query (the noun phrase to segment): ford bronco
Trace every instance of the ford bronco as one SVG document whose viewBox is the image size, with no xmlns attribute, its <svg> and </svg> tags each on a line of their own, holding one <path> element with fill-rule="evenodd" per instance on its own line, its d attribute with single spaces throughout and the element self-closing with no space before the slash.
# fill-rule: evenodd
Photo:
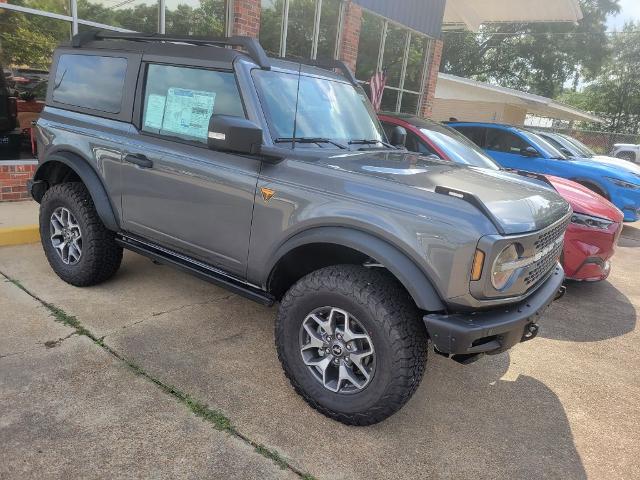
<svg viewBox="0 0 640 480">
<path fill-rule="evenodd" d="M 540 314 L 562 293 L 563 271 L 557 262 L 572 209 L 554 191 L 535 181 L 503 172 L 487 172 L 412 153 L 404 149 L 402 128 L 387 139 L 359 83 L 342 62 L 289 61 L 267 57 L 256 39 L 236 37 L 222 39 L 87 31 L 55 51 L 45 106 L 37 125 L 39 166 L 29 189 L 40 205 L 40 232 L 45 255 L 56 274 L 72 285 L 87 286 L 106 281 L 118 271 L 124 248 L 177 267 L 266 305 L 280 303 L 274 330 L 277 352 L 292 387 L 312 406 L 329 417 L 348 424 L 365 425 L 381 421 L 400 409 L 415 391 L 423 375 L 430 344 L 437 353 L 466 364 L 484 354 L 495 354 L 536 336 Z"/>
</svg>

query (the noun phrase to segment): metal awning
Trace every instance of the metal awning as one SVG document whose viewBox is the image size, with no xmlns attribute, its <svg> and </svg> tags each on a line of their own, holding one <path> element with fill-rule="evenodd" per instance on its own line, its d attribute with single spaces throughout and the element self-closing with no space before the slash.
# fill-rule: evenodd
<svg viewBox="0 0 640 480">
<path fill-rule="evenodd" d="M 477 32 L 482 24 L 491 23 L 576 22 L 583 18 L 578 0 L 447 0 L 444 16 L 443 25 L 444 29 L 463 28 Z"/>
<path fill-rule="evenodd" d="M 602 119 L 592 114 L 555 101 L 549 98 L 516 90 L 443 73 L 439 73 L 435 95 L 436 99 L 472 102 L 480 102 L 506 104 L 525 109 L 528 114 L 554 119 L 565 120 L 585 121 L 603 123 Z"/>
</svg>

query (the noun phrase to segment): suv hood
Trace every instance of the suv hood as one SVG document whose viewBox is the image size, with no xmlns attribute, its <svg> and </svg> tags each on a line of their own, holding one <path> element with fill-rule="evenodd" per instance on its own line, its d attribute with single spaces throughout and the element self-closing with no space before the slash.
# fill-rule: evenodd
<svg viewBox="0 0 640 480">
<path fill-rule="evenodd" d="M 495 218 L 506 234 L 514 234 L 540 230 L 559 220 L 570 211 L 570 206 L 552 188 L 538 181 L 502 171 L 496 171 L 458 165 L 452 162 L 433 159 L 407 152 L 366 151 L 348 153 L 319 158 L 318 162 L 328 167 L 378 178 L 405 185 L 418 191 L 434 192 L 437 186 L 474 194 Z"/>
</svg>

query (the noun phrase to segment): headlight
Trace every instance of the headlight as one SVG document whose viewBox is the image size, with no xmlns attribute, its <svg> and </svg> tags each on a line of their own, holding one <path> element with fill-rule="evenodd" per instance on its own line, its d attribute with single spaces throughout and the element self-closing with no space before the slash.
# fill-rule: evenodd
<svg viewBox="0 0 640 480">
<path fill-rule="evenodd" d="M 613 222 L 608 220 L 597 217 L 576 213 L 574 213 L 571 219 L 572 223 L 583 226 L 602 230 L 606 230 L 610 227 Z"/>
<path fill-rule="evenodd" d="M 616 185 L 623 188 L 631 189 L 635 190 L 640 189 L 640 185 L 637 185 L 633 183 L 618 179 L 609 177 L 607 177 L 608 179 Z"/>
<path fill-rule="evenodd" d="M 519 253 L 518 244 L 512 244 L 508 246 L 498 255 L 493 264 L 491 280 L 493 285 L 496 290 L 501 290 L 505 288 L 511 279 L 518 267 L 514 264 L 519 258 Z"/>
</svg>

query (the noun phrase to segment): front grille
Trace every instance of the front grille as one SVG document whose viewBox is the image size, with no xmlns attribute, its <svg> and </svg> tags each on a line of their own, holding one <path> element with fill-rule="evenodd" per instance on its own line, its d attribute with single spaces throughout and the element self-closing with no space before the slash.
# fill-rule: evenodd
<svg viewBox="0 0 640 480">
<path fill-rule="evenodd" d="M 561 253 L 563 248 L 563 242 L 559 242 L 554 248 L 544 254 L 544 256 L 530 266 L 527 270 L 524 281 L 527 287 L 534 285 L 542 278 L 553 268 Z M 566 230 L 571 220 L 571 217 L 568 218 L 542 233 L 534 243 L 535 253 L 538 254 L 552 245 L 559 239 L 563 238 Z"/>
</svg>

